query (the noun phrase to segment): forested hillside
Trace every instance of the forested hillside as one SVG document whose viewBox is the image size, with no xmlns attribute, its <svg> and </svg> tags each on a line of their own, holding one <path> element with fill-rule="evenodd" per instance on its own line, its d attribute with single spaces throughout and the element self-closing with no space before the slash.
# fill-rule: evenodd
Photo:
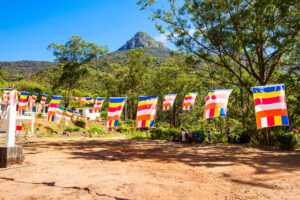
<svg viewBox="0 0 300 200">
<path fill-rule="evenodd" d="M 52 67 L 39 71 L 30 77 L 30 82 L 25 79 L 13 82 L 3 82 L 4 85 L 12 85 L 21 90 L 35 91 L 39 93 L 58 94 L 64 96 L 64 106 L 68 108 L 75 105 L 71 97 L 78 96 L 103 97 L 124 96 L 128 97 L 127 120 L 135 120 L 138 96 L 143 95 L 150 95 L 159 96 L 161 101 L 163 95 L 176 92 L 177 96 L 173 112 L 158 112 L 157 121 L 162 124 L 169 124 L 177 129 L 182 127 L 205 130 L 210 130 L 216 133 L 223 133 L 229 130 L 239 142 L 242 137 L 257 144 L 275 145 L 275 136 L 300 128 L 299 94 L 300 88 L 299 65 L 299 44 L 300 40 L 299 31 L 300 24 L 294 3 L 283 2 L 279 5 L 273 2 L 265 1 L 247 5 L 235 1 L 225 5 L 219 1 L 213 2 L 203 1 L 188 1 L 179 8 L 170 0 L 171 10 L 163 12 L 159 9 L 152 15 L 159 31 L 167 36 L 177 47 L 177 52 L 172 52 L 159 43 L 155 41 L 145 33 L 138 33 L 117 51 L 110 54 L 106 46 L 89 42 L 78 36 L 73 36 L 64 44 L 51 43 L 48 48 L 53 53 L 57 64 Z M 279 83 L 285 84 L 285 92 L 288 108 L 289 128 L 285 127 L 257 130 L 256 126 L 253 94 L 252 87 L 261 86 Z M 204 98 L 212 89 L 233 89 L 230 96 L 226 120 L 219 118 L 207 121 L 203 115 L 204 109 Z M 182 103 L 185 94 L 195 91 L 198 95 L 195 106 L 191 112 L 183 112 Z M 155 5 L 153 1 L 142 0 L 138 2 L 142 9 Z M 37 64 L 30 67 L 31 71 L 44 68 Z M 52 63 L 42 63 L 49 67 Z"/>
<path fill-rule="evenodd" d="M 0 62 L 0 67 L 1 69 L 6 71 L 11 75 L 11 79 L 15 79 L 28 78 L 33 74 L 37 72 L 45 69 L 51 67 L 55 66 L 54 65 L 53 63 L 44 61 L 29 61 L 23 60 L 25 61 L 6 62 Z"/>
</svg>

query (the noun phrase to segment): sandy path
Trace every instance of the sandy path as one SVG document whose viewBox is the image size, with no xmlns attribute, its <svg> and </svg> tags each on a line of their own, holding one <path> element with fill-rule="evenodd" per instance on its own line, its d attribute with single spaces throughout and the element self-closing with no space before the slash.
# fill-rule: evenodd
<svg viewBox="0 0 300 200">
<path fill-rule="evenodd" d="M 203 199 L 273 199 L 300 199 L 300 152 L 274 152 L 236 146 L 213 145 L 209 146 L 196 145 L 192 146 L 152 141 L 104 140 L 88 140 L 80 138 L 74 141 L 69 141 L 61 139 L 57 141 L 38 141 L 25 145 L 26 161 L 23 166 L 10 169 L 0 169 L 0 199 L 11 199 L 15 200 L 30 199 L 73 199 L 114 199 L 118 200 L 127 199 Z"/>
</svg>

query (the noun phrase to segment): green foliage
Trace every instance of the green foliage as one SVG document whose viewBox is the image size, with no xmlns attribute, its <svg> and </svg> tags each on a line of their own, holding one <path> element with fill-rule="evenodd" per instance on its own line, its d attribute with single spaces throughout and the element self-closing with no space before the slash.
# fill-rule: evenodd
<svg viewBox="0 0 300 200">
<path fill-rule="evenodd" d="M 154 13 L 154 18 L 163 22 L 164 26 L 158 25 L 160 31 L 165 31 L 180 49 L 187 53 L 172 53 L 159 58 L 147 53 L 148 49 L 136 49 L 128 51 L 118 51 L 114 59 L 104 59 L 100 57 L 106 53 L 106 48 L 85 41 L 79 37 L 72 37 L 65 45 L 55 44 L 48 45 L 56 58 L 57 64 L 30 77 L 30 81 L 23 80 L 12 82 L 5 73 L 0 71 L 0 83 L 2 87 L 15 86 L 19 90 L 26 90 L 32 92 L 64 95 L 67 106 L 72 107 L 80 107 L 79 102 L 71 101 L 70 96 L 89 96 L 93 97 L 128 96 L 128 103 L 124 109 L 123 119 L 126 123 L 121 123 L 117 131 L 124 133 L 131 138 L 145 138 L 170 140 L 181 135 L 178 130 L 182 127 L 195 134 L 199 133 L 199 141 L 203 140 L 205 134 L 207 140 L 207 133 L 211 132 L 211 142 L 247 143 L 262 145 L 292 146 L 294 140 L 285 134 L 288 130 L 269 129 L 272 131 L 256 130 L 252 95 L 249 90 L 251 86 L 268 83 L 285 83 L 291 128 L 300 128 L 300 112 L 299 101 L 300 95 L 299 42 L 299 21 L 295 12 L 295 6 L 300 4 L 296 1 L 253 1 L 248 5 L 246 1 L 231 1 L 185 0 L 180 4 L 173 4 L 170 0 L 171 10 L 165 11 L 161 10 Z M 203 116 L 204 98 L 209 90 L 217 88 L 232 88 L 233 92 L 230 98 L 228 106 L 228 116 L 224 119 L 205 120 Z M 147 132 L 135 131 L 135 124 L 137 101 L 139 95 L 156 95 L 160 97 L 157 113 L 156 124 L 157 128 Z M 193 111 L 182 111 L 182 101 L 185 95 L 190 92 L 197 92 L 198 96 Z M 173 109 L 167 112 L 161 112 L 161 100 L 164 95 L 169 93 L 176 93 L 177 97 Z M 100 127 L 95 126 L 87 129 L 91 136 L 103 133 Z M 68 131 L 86 127 L 85 121 L 80 120 L 75 122 L 76 127 L 67 127 Z M 150 0 L 140 0 L 140 5 L 144 8 L 150 5 L 156 5 Z M 103 106 L 102 119 L 107 119 L 107 101 Z"/>
<path fill-rule="evenodd" d="M 287 133 L 281 132 L 280 132 L 276 134 L 276 140 L 278 143 L 279 148 L 283 150 L 294 150 L 294 149 L 296 146 L 298 142 L 297 139 L 296 135 L 291 132 L 285 132 Z"/>
<path fill-rule="evenodd" d="M 68 127 L 64 129 L 64 131 L 69 132 L 76 132 L 80 131 L 80 127 Z"/>
<path fill-rule="evenodd" d="M 225 135 L 226 134 L 220 133 L 215 132 L 211 134 L 211 141 L 209 142 L 214 143 L 226 143 L 227 141 L 227 139 Z"/>
<path fill-rule="evenodd" d="M 178 129 L 172 128 L 156 128 L 154 129 L 153 129 L 149 132 L 151 133 L 150 136 L 151 139 L 168 140 L 174 140 L 176 138 L 180 137 L 180 131 Z"/>
<path fill-rule="evenodd" d="M 87 131 L 89 135 L 89 137 L 99 136 L 104 134 L 105 132 L 101 127 L 96 125 L 91 125 L 93 126 L 89 127 Z"/>
<path fill-rule="evenodd" d="M 69 106 L 70 96 L 75 88 L 79 86 L 80 79 L 88 74 L 88 70 L 89 64 L 93 59 L 96 59 L 103 55 L 107 52 L 106 48 L 98 46 L 96 44 L 84 41 L 83 39 L 77 36 L 73 36 L 69 41 L 62 45 L 54 43 L 50 44 L 48 48 L 53 51 L 53 53 L 59 63 L 62 67 L 62 72 L 58 80 L 54 86 L 54 88 L 62 88 L 65 90 L 66 106 L 67 108 Z"/>
<path fill-rule="evenodd" d="M 156 0 L 139 0 L 138 4 L 143 9 L 150 7 L 155 8 L 152 17 L 159 31 L 167 36 L 175 45 L 188 54 L 184 69 L 190 69 L 190 74 L 197 75 L 199 85 L 196 91 L 203 87 L 205 92 L 212 88 L 224 88 L 229 87 L 235 89 L 229 102 L 229 118 L 238 120 L 238 128 L 230 125 L 230 141 L 237 143 L 249 141 L 250 136 L 253 143 L 268 145 L 273 145 L 277 140 L 274 133 L 263 133 L 256 131 L 252 98 L 250 87 L 258 84 L 262 85 L 270 83 L 285 83 L 287 87 L 287 100 L 289 107 L 289 116 L 292 127 L 300 127 L 300 113 L 298 104 L 299 94 L 299 54 L 300 38 L 299 1 L 294 0 L 290 1 L 240 1 L 231 0 L 227 1 L 219 0 L 214 1 L 206 0 L 200 0 L 168 1 L 169 6 L 162 8 L 156 5 Z M 201 109 L 195 111 L 190 115 L 176 111 L 175 117 L 184 127 L 189 128 L 195 127 L 198 122 L 202 125 L 200 113 Z M 155 77 L 162 77 L 155 88 L 160 91 L 173 84 L 166 81 L 169 77 L 161 71 Z M 219 126 L 218 119 L 205 124 L 205 129 L 218 133 L 224 133 L 224 127 Z M 173 73 L 168 72 L 172 78 L 177 85 L 178 80 L 173 77 Z M 185 85 L 192 91 L 190 84 Z M 184 90 L 179 81 L 180 90 Z M 181 71 L 179 75 L 185 75 Z M 179 80 L 185 80 L 182 76 Z"/>
<path fill-rule="evenodd" d="M 150 135 L 149 132 L 141 131 L 136 131 L 132 130 L 126 133 L 126 137 L 129 139 L 147 139 L 151 138 L 148 136 Z"/>
<path fill-rule="evenodd" d="M 275 1 L 262 0 L 249 2 L 232 0 L 227 1 L 221 0 L 185 0 L 183 1 L 168 1 L 170 6 L 165 10 L 159 8 L 155 10 L 152 16 L 156 22 L 158 30 L 164 34 L 168 33 L 168 37 L 179 47 L 189 53 L 194 55 L 197 60 L 211 64 L 215 67 L 220 67 L 226 70 L 231 76 L 222 77 L 223 79 L 233 81 L 239 84 L 250 92 L 248 78 L 253 82 L 264 84 L 268 83 L 272 77 L 275 69 L 279 67 L 281 58 L 289 53 L 293 47 L 296 47 L 300 27 L 299 14 L 299 1 L 295 0 Z M 138 2 L 142 9 L 154 5 L 154 0 L 140 0 Z"/>
<path fill-rule="evenodd" d="M 86 122 L 83 120 L 78 120 L 73 122 L 75 126 L 82 128 L 85 128 L 86 126 Z"/>
<path fill-rule="evenodd" d="M 23 91 L 27 91 L 33 93 L 33 92 L 41 94 L 44 93 L 49 93 L 50 89 L 44 86 L 37 82 L 23 80 L 15 82 L 9 84 L 12 85 L 18 89 L 16 90 Z"/>
</svg>

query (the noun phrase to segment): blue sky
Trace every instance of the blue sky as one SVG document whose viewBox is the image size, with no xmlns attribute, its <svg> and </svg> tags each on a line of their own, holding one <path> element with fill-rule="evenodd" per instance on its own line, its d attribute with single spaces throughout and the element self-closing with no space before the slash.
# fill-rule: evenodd
<svg viewBox="0 0 300 200">
<path fill-rule="evenodd" d="M 107 46 L 110 51 L 114 51 L 122 45 L 138 31 L 145 31 L 155 38 L 159 38 L 160 34 L 155 29 L 154 24 L 149 18 L 149 11 L 140 11 L 136 4 L 136 0 L 0 0 L 0 61 L 33 60 L 53 60 L 52 53 L 46 49 L 50 42 L 64 43 L 73 35 L 79 35 L 88 41 Z"/>
</svg>

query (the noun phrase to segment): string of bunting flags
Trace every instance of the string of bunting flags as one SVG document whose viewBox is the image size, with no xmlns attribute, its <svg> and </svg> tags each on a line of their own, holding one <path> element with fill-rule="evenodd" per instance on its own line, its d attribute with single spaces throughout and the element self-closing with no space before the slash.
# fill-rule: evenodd
<svg viewBox="0 0 300 200">
<path fill-rule="evenodd" d="M 256 86 L 251 88 L 253 95 L 256 120 L 257 129 L 279 126 L 289 126 L 289 121 L 285 93 L 285 84 L 273 84 L 275 85 Z M 208 92 L 207 96 L 204 99 L 205 102 L 203 115 L 205 119 L 211 119 L 220 117 L 224 119 L 227 115 L 227 107 L 232 90 L 233 89 L 216 89 Z M 155 121 L 159 96 L 139 96 L 138 101 L 136 117 L 136 128 L 142 129 L 147 128 L 153 128 L 155 124 Z M 43 106 L 48 108 L 47 111 L 48 120 L 51 122 L 61 123 L 62 119 L 67 123 L 72 120 L 73 112 L 65 109 L 60 106 L 63 98 L 62 96 L 52 96 L 50 101 L 47 105 L 47 95 L 43 94 L 40 98 L 39 103 Z M 111 97 L 108 99 L 107 118 L 106 123 L 108 129 L 117 128 L 127 101 L 127 97 Z M 37 102 L 38 96 L 22 90 L 19 94 L 17 111 L 22 112 L 28 110 L 32 111 L 32 106 Z M 94 99 L 91 97 L 74 97 L 74 99 L 80 101 L 80 105 L 90 106 L 93 113 L 100 113 L 106 98 L 104 97 L 97 97 Z M 184 96 L 182 103 L 182 111 L 191 111 L 195 104 L 198 93 L 194 92 Z M 170 93 L 163 96 L 162 105 L 162 111 L 166 112 L 173 109 L 177 96 L 177 94 Z M 6 94 L 4 92 L 2 102 L 8 99 Z"/>
</svg>

